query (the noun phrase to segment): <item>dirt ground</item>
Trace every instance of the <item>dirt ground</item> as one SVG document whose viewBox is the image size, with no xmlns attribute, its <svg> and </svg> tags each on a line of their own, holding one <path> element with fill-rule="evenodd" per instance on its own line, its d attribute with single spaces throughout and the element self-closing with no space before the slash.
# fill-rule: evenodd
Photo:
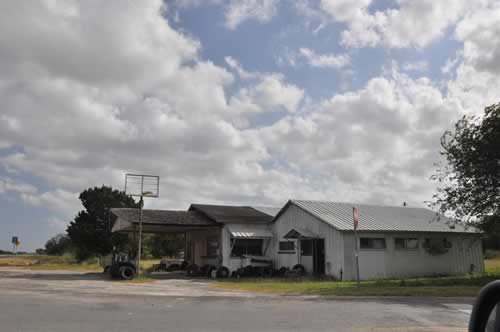
<svg viewBox="0 0 500 332">
<path fill-rule="evenodd" d="M 108 275 L 101 273 L 91 273 L 68 271 L 35 271 L 23 269 L 0 268 L 0 289 L 3 294 L 10 292 L 34 291 L 47 292 L 69 292 L 75 294 L 92 294 L 96 293 L 114 295 L 126 294 L 131 295 L 162 296 L 176 296 L 197 297 L 206 296 L 211 297 L 215 296 L 232 297 L 253 297 L 256 295 L 246 292 L 242 292 L 219 289 L 210 286 L 212 281 L 208 279 L 187 278 L 181 273 L 173 274 L 153 275 L 154 281 L 146 283 L 137 283 L 111 280 Z"/>
</svg>

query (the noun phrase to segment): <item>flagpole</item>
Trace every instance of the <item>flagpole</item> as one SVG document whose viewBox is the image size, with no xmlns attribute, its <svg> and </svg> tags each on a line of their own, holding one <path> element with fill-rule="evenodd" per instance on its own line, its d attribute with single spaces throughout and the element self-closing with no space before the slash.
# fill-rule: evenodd
<svg viewBox="0 0 500 332">
<path fill-rule="evenodd" d="M 358 288 L 360 285 L 360 281 L 359 260 L 359 243 L 357 233 L 358 224 L 359 218 L 358 211 L 356 207 L 353 207 L 353 217 L 354 231 L 355 251 L 355 255 L 356 273 L 356 277 Z"/>
</svg>

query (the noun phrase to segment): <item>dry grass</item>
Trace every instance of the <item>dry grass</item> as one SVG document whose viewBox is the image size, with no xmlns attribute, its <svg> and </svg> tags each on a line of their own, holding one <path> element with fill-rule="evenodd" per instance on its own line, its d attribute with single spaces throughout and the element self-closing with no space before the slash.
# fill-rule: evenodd
<svg viewBox="0 0 500 332">
<path fill-rule="evenodd" d="M 98 272 L 103 270 L 97 263 L 97 259 L 94 259 L 78 263 L 73 257 L 67 256 L 11 256 L 9 257 L 0 257 L 0 267 L 11 267 L 34 270 L 66 270 L 84 272 Z"/>
<path fill-rule="evenodd" d="M 485 269 L 486 273 L 489 273 L 496 274 L 500 275 L 500 256 L 496 256 L 488 259 L 485 259 Z"/>
<path fill-rule="evenodd" d="M 0 257 L 0 267 L 11 267 L 34 270 L 63 270 L 83 272 L 100 272 L 104 269 L 97 264 L 97 259 L 95 258 L 82 262 L 78 262 L 71 256 L 34 256 L 14 256 Z M 141 269 L 144 271 L 159 263 L 159 259 L 152 259 L 150 260 L 141 260 Z"/>
<path fill-rule="evenodd" d="M 145 259 L 141 260 L 141 271 L 146 271 L 150 269 L 155 265 L 160 263 L 160 259 L 148 259 L 144 260 Z"/>
</svg>

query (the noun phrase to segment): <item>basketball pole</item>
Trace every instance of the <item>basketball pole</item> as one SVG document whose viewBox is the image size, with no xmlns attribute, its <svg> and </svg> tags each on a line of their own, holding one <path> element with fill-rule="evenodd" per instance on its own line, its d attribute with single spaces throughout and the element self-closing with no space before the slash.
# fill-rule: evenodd
<svg viewBox="0 0 500 332">
<path fill-rule="evenodd" d="M 139 232 L 138 251 L 138 255 L 137 262 L 138 260 L 137 269 L 139 275 L 141 267 L 140 269 L 142 242 L 142 224 L 143 204 L 143 195 L 141 195 L 139 205 L 140 203 L 139 220 Z"/>
<path fill-rule="evenodd" d="M 140 174 L 135 174 L 125 173 L 125 194 L 128 194 L 130 196 L 140 197 L 139 206 L 139 227 L 138 234 L 136 233 L 139 237 L 137 243 L 138 243 L 136 260 L 136 268 L 137 274 L 140 274 L 141 266 L 140 267 L 142 251 L 143 215 L 144 197 L 159 197 L 159 176 Z M 151 188 L 151 187 L 151 183 L 145 183 L 145 179 L 149 180 L 153 180 L 155 188 Z M 140 190 L 136 190 L 135 184 L 140 185 Z M 133 182 L 134 178 L 136 180 L 140 179 L 140 182 Z M 150 186 L 145 189 L 145 185 Z M 149 187 L 152 190 L 147 190 Z"/>
<path fill-rule="evenodd" d="M 141 181 L 141 191 L 140 200 L 139 205 L 140 203 L 139 218 L 139 235 L 138 248 L 138 252 L 137 263 L 138 261 L 137 268 L 137 273 L 139 276 L 141 268 L 140 265 L 141 260 L 142 242 L 142 221 L 143 205 L 144 185 L 144 179 L 142 176 Z"/>
</svg>

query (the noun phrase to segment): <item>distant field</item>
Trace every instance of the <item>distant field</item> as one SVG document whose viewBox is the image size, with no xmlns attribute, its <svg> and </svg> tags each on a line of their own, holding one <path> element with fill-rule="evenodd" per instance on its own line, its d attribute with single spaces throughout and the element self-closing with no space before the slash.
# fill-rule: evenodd
<svg viewBox="0 0 500 332">
<path fill-rule="evenodd" d="M 97 259 L 95 258 L 82 262 L 77 262 L 72 256 L 11 256 L 5 257 L 0 257 L 0 267 L 11 267 L 35 270 L 67 270 L 83 272 L 99 272 L 103 270 L 102 267 L 97 264 Z M 153 259 L 151 260 L 145 260 L 141 261 L 141 266 L 143 270 L 150 268 L 152 265 L 160 263 L 158 259 Z"/>
</svg>

